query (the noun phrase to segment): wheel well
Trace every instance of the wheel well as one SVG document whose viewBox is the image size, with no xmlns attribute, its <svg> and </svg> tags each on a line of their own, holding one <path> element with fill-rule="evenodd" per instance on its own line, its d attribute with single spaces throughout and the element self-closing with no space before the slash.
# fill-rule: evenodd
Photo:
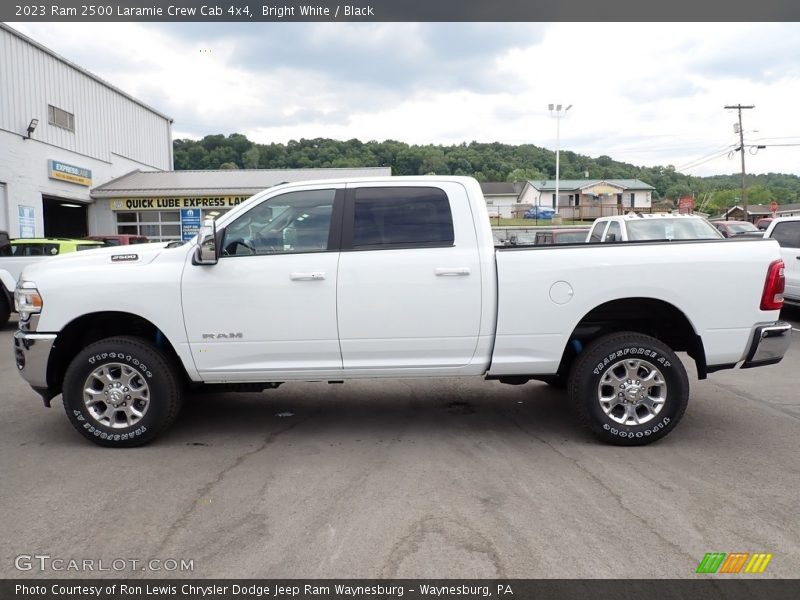
<svg viewBox="0 0 800 600">
<path fill-rule="evenodd" d="M 50 355 L 47 370 L 48 388 L 56 394 L 60 393 L 65 373 L 70 363 L 77 353 L 90 344 L 105 338 L 124 335 L 138 337 L 151 343 L 161 350 L 183 377 L 188 381 L 188 377 L 174 348 L 164 334 L 151 322 L 141 317 L 129 313 L 109 311 L 84 315 L 71 322 L 59 333 Z"/>
<path fill-rule="evenodd" d="M 595 308 L 585 315 L 574 329 L 562 356 L 558 371 L 562 375 L 567 375 L 578 353 L 591 341 L 609 333 L 621 331 L 633 331 L 652 336 L 662 341 L 674 351 L 685 351 L 695 360 L 699 379 L 705 379 L 707 374 L 704 349 L 701 338 L 697 334 L 685 314 L 673 305 L 662 300 L 647 298 L 627 298 L 607 302 Z"/>
</svg>

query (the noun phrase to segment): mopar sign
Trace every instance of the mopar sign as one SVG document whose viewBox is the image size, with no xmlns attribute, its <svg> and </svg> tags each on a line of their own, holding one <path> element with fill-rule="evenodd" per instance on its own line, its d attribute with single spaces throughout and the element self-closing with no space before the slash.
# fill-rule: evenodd
<svg viewBox="0 0 800 600">
<path fill-rule="evenodd" d="M 49 174 L 49 178 L 70 182 L 89 187 L 92 183 L 92 177 L 91 170 L 71 165 L 55 160 L 48 160 Z"/>
</svg>

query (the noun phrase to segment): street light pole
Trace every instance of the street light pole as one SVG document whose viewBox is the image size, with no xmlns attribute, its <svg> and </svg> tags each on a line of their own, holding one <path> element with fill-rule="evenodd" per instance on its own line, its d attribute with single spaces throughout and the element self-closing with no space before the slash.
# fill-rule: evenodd
<svg viewBox="0 0 800 600">
<path fill-rule="evenodd" d="M 560 104 L 555 105 L 551 103 L 548 107 L 552 116 L 556 118 L 557 127 L 556 146 L 556 180 L 555 199 L 553 202 L 553 209 L 558 210 L 559 193 L 560 165 L 560 120 L 572 106 L 572 104 L 568 105 L 562 112 L 562 105 Z"/>
</svg>

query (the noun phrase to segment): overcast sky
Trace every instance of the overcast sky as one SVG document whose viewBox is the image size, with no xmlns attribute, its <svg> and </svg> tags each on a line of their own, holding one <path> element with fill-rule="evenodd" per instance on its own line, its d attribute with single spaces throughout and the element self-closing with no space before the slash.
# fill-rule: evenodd
<svg viewBox="0 0 800 600">
<path fill-rule="evenodd" d="M 756 109 L 744 111 L 745 144 L 780 144 L 746 155 L 748 173 L 781 172 L 800 174 L 800 144 L 800 127 L 800 24 L 574 23 L 557 24 L 339 23 L 105 23 L 16 23 L 11 26 L 175 119 L 174 136 L 198 138 L 208 134 L 241 132 L 254 141 L 265 143 L 319 137 L 443 144 L 477 141 L 556 147 L 556 122 L 546 109 L 549 102 L 574 105 L 561 123 L 561 148 L 596 157 L 602 155 L 639 165 L 673 165 L 684 173 L 703 175 L 739 172 L 739 155 L 727 156 L 739 141 L 732 128 L 737 113 L 723 109 L 725 104 L 754 104 Z"/>
</svg>

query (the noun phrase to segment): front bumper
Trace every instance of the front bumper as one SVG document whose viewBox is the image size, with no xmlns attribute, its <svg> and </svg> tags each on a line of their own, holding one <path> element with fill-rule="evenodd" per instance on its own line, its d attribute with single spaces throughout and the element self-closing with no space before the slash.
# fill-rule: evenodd
<svg viewBox="0 0 800 600">
<path fill-rule="evenodd" d="M 773 323 L 759 324 L 755 328 L 750 347 L 741 368 L 749 368 L 778 363 L 788 350 L 791 342 L 792 325 L 786 322 L 778 321 Z"/>
<path fill-rule="evenodd" d="M 24 331 L 17 331 L 14 335 L 14 346 L 15 360 L 18 371 L 31 387 L 41 395 L 47 404 L 53 395 L 48 393 L 47 376 L 47 368 L 51 350 L 56 339 L 56 334 L 33 333 Z"/>
</svg>

